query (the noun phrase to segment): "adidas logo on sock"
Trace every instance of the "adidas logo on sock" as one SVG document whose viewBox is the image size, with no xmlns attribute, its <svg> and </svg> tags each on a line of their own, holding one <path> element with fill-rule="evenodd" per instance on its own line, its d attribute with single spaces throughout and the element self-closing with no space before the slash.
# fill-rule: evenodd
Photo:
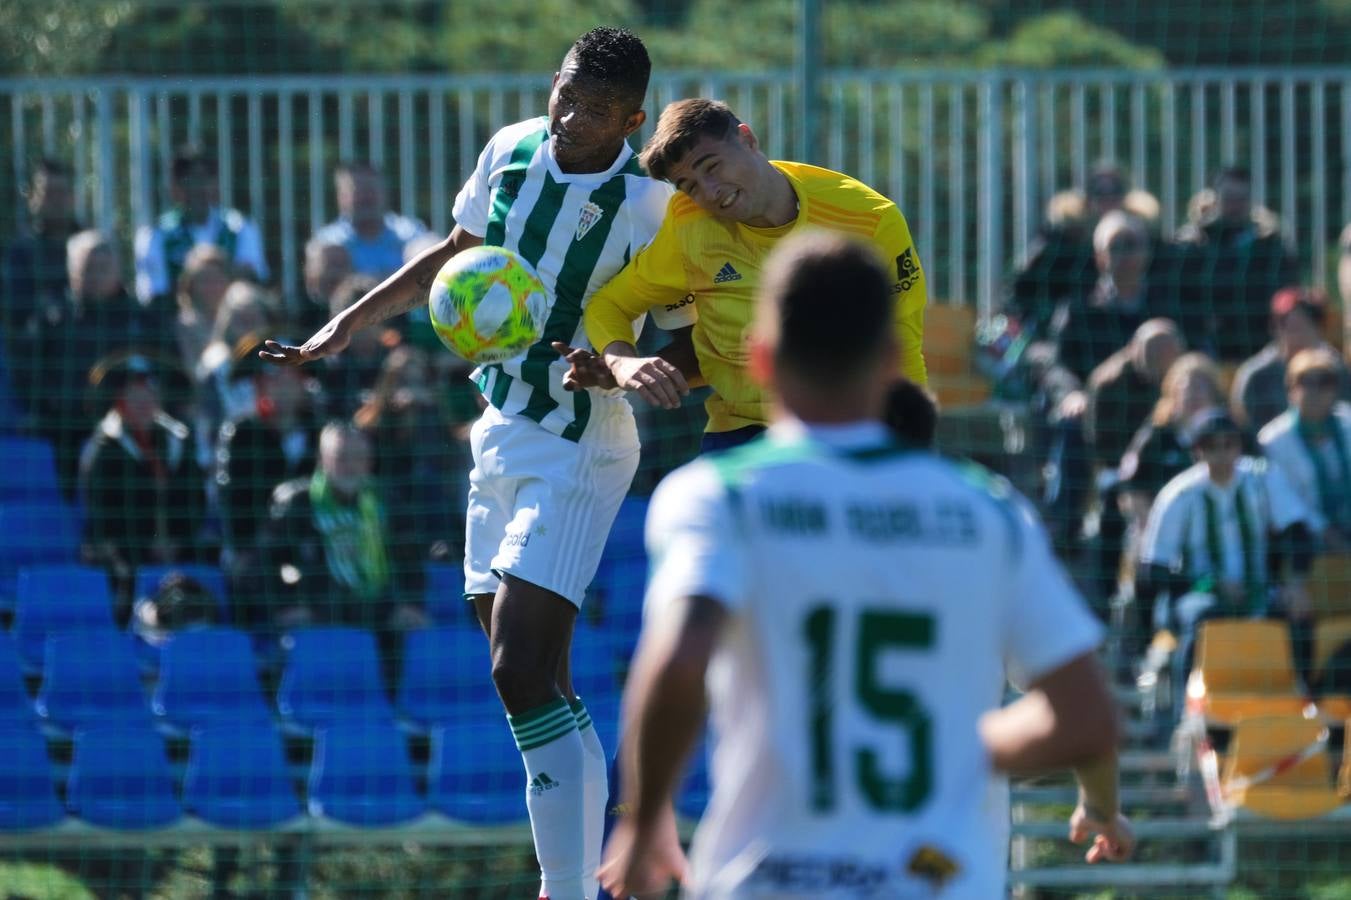
<svg viewBox="0 0 1351 900">
<path fill-rule="evenodd" d="M 726 262 L 713 279 L 715 284 L 725 283 L 742 279 L 742 275 L 732 266 L 730 262 Z"/>
<path fill-rule="evenodd" d="M 537 796 L 541 795 L 545 792 L 560 787 L 559 783 L 551 778 L 547 773 L 542 772 L 531 781 L 529 787 L 529 791 L 532 795 Z"/>
</svg>

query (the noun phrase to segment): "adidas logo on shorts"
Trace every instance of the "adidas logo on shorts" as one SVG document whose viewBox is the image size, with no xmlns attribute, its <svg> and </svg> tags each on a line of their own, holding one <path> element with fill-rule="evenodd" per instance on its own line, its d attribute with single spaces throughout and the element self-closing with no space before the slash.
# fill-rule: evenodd
<svg viewBox="0 0 1351 900">
<path fill-rule="evenodd" d="M 558 782 L 554 780 L 545 772 L 542 772 L 531 781 L 528 789 L 531 795 L 536 796 L 542 795 L 544 792 L 558 788 L 560 786 Z"/>
</svg>

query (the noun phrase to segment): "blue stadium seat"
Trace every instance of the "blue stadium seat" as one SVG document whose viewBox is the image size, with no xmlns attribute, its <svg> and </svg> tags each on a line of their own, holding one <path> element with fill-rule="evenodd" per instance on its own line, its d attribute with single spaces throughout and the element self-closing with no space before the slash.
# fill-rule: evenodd
<svg viewBox="0 0 1351 900">
<path fill-rule="evenodd" d="M 179 573 L 196 581 L 208 590 L 216 599 L 220 615 L 220 621 L 230 621 L 231 610 L 226 579 L 221 569 L 215 566 L 203 564 L 177 564 L 175 565 L 143 565 L 137 568 L 134 583 L 134 597 L 138 599 L 154 596 L 162 579 L 173 573 Z"/>
<path fill-rule="evenodd" d="M 0 722 L 0 758 L 5 762 L 0 768 L 0 830 L 10 831 L 35 829 L 57 824 L 64 816 L 64 811 L 57 799 L 52 768 L 47 751 L 46 741 L 31 723 L 6 720 Z"/>
<path fill-rule="evenodd" d="M 474 621 L 472 606 L 464 599 L 464 570 L 462 564 L 428 562 L 424 564 L 424 585 L 425 608 L 432 621 L 441 625 L 451 625 Z"/>
<path fill-rule="evenodd" d="M 355 826 L 378 827 L 403 823 L 425 813 L 425 805 L 416 792 L 405 738 L 394 724 L 344 722 L 317 730 L 309 782 L 309 811 L 314 815 Z"/>
<path fill-rule="evenodd" d="M 8 728 L 17 722 L 31 722 L 33 715 L 33 707 L 26 688 L 22 669 L 15 641 L 9 633 L 0 631 L 0 727 Z"/>
<path fill-rule="evenodd" d="M 216 826 L 234 829 L 257 829 L 274 827 L 302 813 L 291 778 L 281 737 L 268 721 L 246 720 L 238 722 L 219 720 L 192 730 L 190 754 L 183 784 L 183 803 L 186 811 Z"/>
<path fill-rule="evenodd" d="M 244 632 L 229 628 L 210 627 L 186 630 L 173 635 L 163 646 L 159 678 L 152 702 L 154 712 L 182 729 L 204 724 L 220 718 L 227 718 L 232 722 L 259 721 L 271 724 L 271 712 L 258 682 L 250 638 Z"/>
<path fill-rule="evenodd" d="M 634 643 L 641 626 L 642 614 L 648 571 L 647 557 L 618 556 L 614 557 L 603 557 L 586 601 L 595 605 L 590 610 L 584 605 L 580 619 L 627 637 L 630 643 Z"/>
<path fill-rule="evenodd" d="M 626 671 L 633 647 L 625 637 L 609 629 L 585 625 L 579 621 L 574 630 L 570 657 L 573 688 L 587 702 L 601 702 L 618 697 L 622 684 L 621 678 Z"/>
<path fill-rule="evenodd" d="M 427 783 L 428 803 L 437 811 L 454 820 L 478 824 L 498 824 L 523 820 L 527 814 L 524 799 L 525 778 L 521 758 L 500 705 L 480 704 L 464 710 L 455 720 L 433 728 Z"/>
<path fill-rule="evenodd" d="M 174 777 L 166 757 L 162 740 L 150 725 L 120 724 L 80 730 L 75 734 L 74 753 L 67 785 L 67 806 L 73 814 L 94 825 L 125 830 L 166 827 L 181 817 L 181 808 L 175 793 Z"/>
<path fill-rule="evenodd" d="M 78 561 L 80 540 L 78 516 L 75 510 L 57 501 L 43 502 L 0 503 L 0 534 L 5 537 L 0 543 L 0 608 L 8 609 L 12 607 L 18 571 L 25 566 L 60 563 L 74 563 Z"/>
<path fill-rule="evenodd" d="M 19 574 L 13 627 L 22 663 L 32 672 L 43 665 L 44 644 L 48 636 L 92 631 L 107 632 L 116 630 L 112 614 L 113 598 L 105 572 L 101 569 L 77 565 L 26 566 Z"/>
<path fill-rule="evenodd" d="M 41 688 L 36 704 L 37 713 L 57 726 L 68 729 L 99 726 L 113 721 L 148 725 L 152 722 L 140 680 L 140 675 L 128 637 L 116 631 L 56 635 L 48 640 Z"/>
<path fill-rule="evenodd" d="M 480 628 L 462 626 L 438 627 L 409 632 L 404 639 L 401 674 L 395 705 L 402 716 L 424 727 L 453 720 L 464 705 L 498 701 L 491 677 L 488 643 Z"/>
<path fill-rule="evenodd" d="M 291 723 L 310 729 L 350 720 L 381 722 L 393 722 L 393 712 L 383 686 L 374 637 L 368 630 L 335 627 L 298 630 L 287 637 L 290 646 L 277 695 L 278 711 Z"/>
<path fill-rule="evenodd" d="M 14 435 L 0 436 L 0 503 L 22 501 L 60 502 L 60 492 L 57 479 L 54 455 L 50 442 L 37 438 Z"/>
<path fill-rule="evenodd" d="M 645 527 L 649 498 L 637 496 L 628 496 L 622 502 L 608 536 L 603 556 L 611 559 L 626 558 L 640 558 L 645 556 Z"/>
</svg>

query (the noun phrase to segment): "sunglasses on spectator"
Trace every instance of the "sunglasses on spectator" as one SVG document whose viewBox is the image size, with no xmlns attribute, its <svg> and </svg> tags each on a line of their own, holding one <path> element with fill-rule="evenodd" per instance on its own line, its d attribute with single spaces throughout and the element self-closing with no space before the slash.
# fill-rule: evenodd
<svg viewBox="0 0 1351 900">
<path fill-rule="evenodd" d="M 1331 372 L 1315 372 L 1301 375 L 1297 381 L 1298 386 L 1308 389 L 1331 389 L 1337 386 L 1338 378 L 1336 374 Z"/>
</svg>

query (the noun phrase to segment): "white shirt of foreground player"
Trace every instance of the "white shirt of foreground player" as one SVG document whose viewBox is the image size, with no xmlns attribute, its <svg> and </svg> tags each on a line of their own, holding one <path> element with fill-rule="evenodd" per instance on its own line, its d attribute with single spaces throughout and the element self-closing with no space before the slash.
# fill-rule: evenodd
<svg viewBox="0 0 1351 900">
<path fill-rule="evenodd" d="M 812 428 L 790 420 L 773 426 L 762 445 L 695 461 L 666 478 L 652 499 L 646 533 L 653 569 L 645 607 L 645 629 L 671 627 L 667 612 L 678 597 L 707 596 L 724 604 L 732 615 L 708 668 L 712 796 L 691 848 L 693 897 L 1002 897 L 1006 849 L 996 845 L 986 807 L 991 775 L 977 732 L 978 717 L 999 705 L 1005 673 L 1025 684 L 1099 645 L 1102 631 L 1052 555 L 1036 515 L 998 479 L 983 478 L 927 452 L 900 449 L 877 423 Z M 956 866 L 941 887 L 907 872 L 920 850 L 933 851 Z M 905 789 L 879 801 L 878 779 Z"/>
</svg>

